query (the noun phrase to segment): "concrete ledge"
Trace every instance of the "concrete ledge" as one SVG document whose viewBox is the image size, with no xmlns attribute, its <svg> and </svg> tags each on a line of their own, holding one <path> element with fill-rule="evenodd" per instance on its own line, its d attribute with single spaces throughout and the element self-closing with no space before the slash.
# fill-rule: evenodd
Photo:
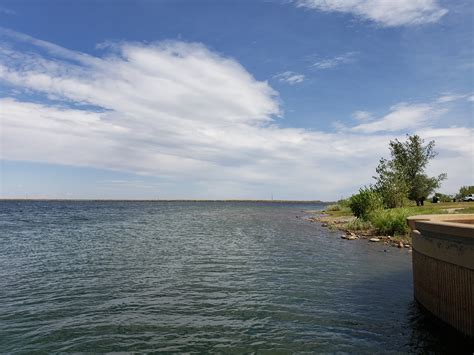
<svg viewBox="0 0 474 355">
<path fill-rule="evenodd" d="M 464 215 L 428 215 L 414 216 L 407 219 L 412 230 L 413 246 L 413 273 L 415 297 L 422 305 L 434 315 L 470 337 L 474 338 L 474 214 Z"/>
</svg>

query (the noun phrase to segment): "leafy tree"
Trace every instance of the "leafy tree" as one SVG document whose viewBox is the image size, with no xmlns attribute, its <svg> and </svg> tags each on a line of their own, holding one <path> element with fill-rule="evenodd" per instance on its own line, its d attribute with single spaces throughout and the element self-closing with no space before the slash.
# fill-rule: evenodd
<svg viewBox="0 0 474 355">
<path fill-rule="evenodd" d="M 424 200 L 434 191 L 447 176 L 443 173 L 437 177 L 428 177 L 425 173 L 425 169 L 431 159 L 433 159 L 437 154 L 434 150 L 435 142 L 431 140 L 428 144 L 424 145 L 424 140 L 417 135 L 407 135 L 407 141 L 401 142 L 396 139 L 390 142 L 389 146 L 392 159 L 388 160 L 382 158 L 376 170 L 378 176 L 374 177 L 376 180 L 375 188 L 383 196 L 386 207 L 397 207 L 403 205 L 403 198 L 407 198 L 411 200 L 416 201 L 417 205 L 423 205 Z"/>
<path fill-rule="evenodd" d="M 383 158 L 380 159 L 378 167 L 376 169 L 378 176 L 376 177 L 377 181 L 374 188 L 382 197 L 384 206 L 387 208 L 403 207 L 407 202 L 408 188 L 401 174 L 391 168 L 390 162 Z"/>
<path fill-rule="evenodd" d="M 470 194 L 474 193 L 474 186 L 462 186 L 459 191 L 459 192 L 456 196 L 457 199 L 461 199 L 466 196 Z"/>
<path fill-rule="evenodd" d="M 359 189 L 359 193 L 352 196 L 349 201 L 349 206 L 351 210 L 355 216 L 364 220 L 368 220 L 371 213 L 378 210 L 383 209 L 383 202 L 381 196 L 377 192 L 370 188 L 365 188 Z"/>
</svg>

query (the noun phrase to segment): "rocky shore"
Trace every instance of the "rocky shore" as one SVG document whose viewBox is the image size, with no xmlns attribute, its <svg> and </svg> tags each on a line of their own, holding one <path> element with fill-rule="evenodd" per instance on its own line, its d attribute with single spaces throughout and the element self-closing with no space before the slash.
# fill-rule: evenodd
<svg viewBox="0 0 474 355">
<path fill-rule="evenodd" d="M 376 243 L 382 243 L 388 246 L 400 248 L 406 248 L 410 251 L 412 250 L 411 239 L 409 236 L 399 236 L 377 235 L 374 230 L 370 229 L 364 230 L 351 230 L 348 226 L 349 223 L 357 218 L 353 216 L 333 216 L 319 212 L 311 211 L 317 215 L 307 218 L 307 220 L 314 223 L 319 223 L 324 227 L 334 230 L 338 230 L 344 232 L 341 236 L 341 238 L 349 241 L 353 240 L 364 239 Z"/>
</svg>

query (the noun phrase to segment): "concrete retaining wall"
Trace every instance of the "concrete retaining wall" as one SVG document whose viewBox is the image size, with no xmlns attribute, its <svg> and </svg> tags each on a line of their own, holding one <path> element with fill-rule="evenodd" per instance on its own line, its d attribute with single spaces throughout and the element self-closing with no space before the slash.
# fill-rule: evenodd
<svg viewBox="0 0 474 355">
<path fill-rule="evenodd" d="M 414 216 L 409 218 L 408 222 L 412 230 L 413 246 L 413 274 L 415 298 L 431 313 L 468 336 L 474 338 L 474 215 L 434 215 Z"/>
</svg>

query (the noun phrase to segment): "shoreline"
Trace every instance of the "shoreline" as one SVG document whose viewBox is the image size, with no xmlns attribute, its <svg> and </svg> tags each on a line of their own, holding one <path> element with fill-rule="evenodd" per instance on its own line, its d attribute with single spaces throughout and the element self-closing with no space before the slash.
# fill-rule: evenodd
<svg viewBox="0 0 474 355">
<path fill-rule="evenodd" d="M 403 223 L 407 227 L 403 234 L 395 232 L 395 229 L 388 229 L 397 234 L 391 235 L 374 225 L 369 221 L 362 221 L 356 218 L 348 207 L 342 206 L 337 204 L 325 209 L 313 210 L 304 211 L 309 215 L 306 219 L 310 222 L 316 222 L 329 229 L 340 231 L 344 233 L 340 238 L 348 240 L 366 239 L 372 242 L 379 242 L 391 247 L 406 248 L 412 251 L 412 241 L 411 234 L 407 223 L 406 218 L 418 215 L 436 215 L 464 213 L 474 213 L 474 207 L 467 202 L 452 202 L 428 203 L 423 206 L 419 206 L 409 205 L 404 207 L 391 209 L 384 209 L 383 211 L 391 211 L 395 212 L 395 219 L 386 219 L 388 225 L 394 221 L 397 223 Z M 405 218 L 402 222 L 400 217 Z M 397 215 L 397 211 L 402 212 Z"/>
<path fill-rule="evenodd" d="M 382 243 L 387 246 L 401 248 L 399 249 L 407 248 L 410 253 L 412 250 L 412 245 L 411 236 L 399 236 L 381 235 L 370 229 L 364 230 L 354 230 L 347 227 L 347 223 L 356 219 L 356 216 L 332 216 L 321 211 L 306 211 L 313 214 L 317 213 L 318 215 L 306 218 L 310 223 L 320 223 L 322 227 L 343 232 L 345 233 L 339 238 L 351 241 L 354 240 L 364 239 L 370 242 L 378 243 Z"/>
</svg>

